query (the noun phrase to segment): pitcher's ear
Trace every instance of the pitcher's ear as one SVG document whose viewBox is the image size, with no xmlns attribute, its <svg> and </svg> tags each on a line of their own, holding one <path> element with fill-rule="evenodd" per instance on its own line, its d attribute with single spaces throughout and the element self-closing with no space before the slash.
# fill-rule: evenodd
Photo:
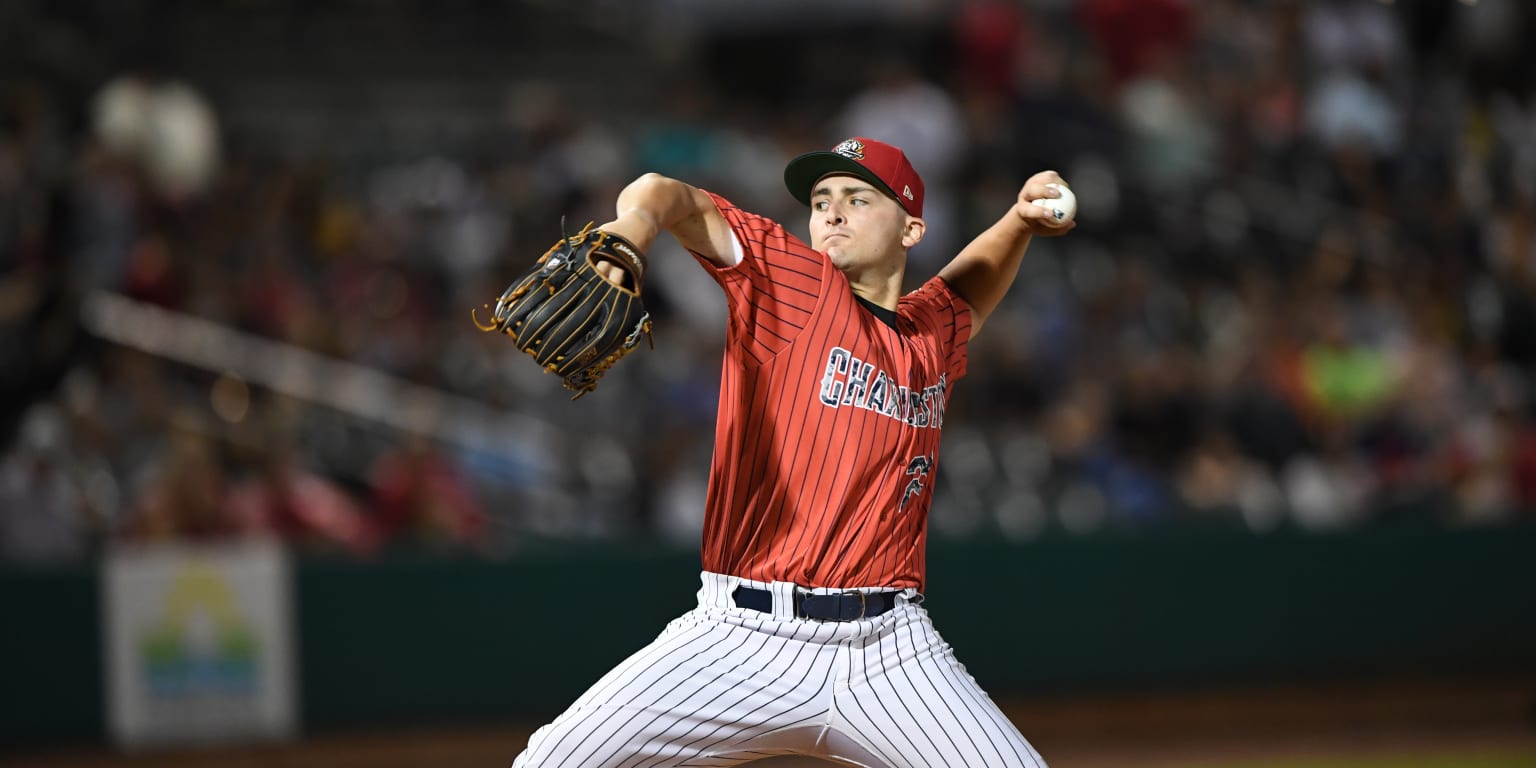
<svg viewBox="0 0 1536 768">
<path fill-rule="evenodd" d="M 923 219 L 909 216 L 904 227 L 902 239 L 903 248 L 910 249 L 920 243 L 926 232 L 926 224 Z"/>
</svg>

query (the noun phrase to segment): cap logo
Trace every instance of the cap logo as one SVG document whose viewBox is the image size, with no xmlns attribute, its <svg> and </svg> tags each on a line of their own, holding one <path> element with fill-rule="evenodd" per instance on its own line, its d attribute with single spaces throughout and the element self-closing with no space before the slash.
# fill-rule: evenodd
<svg viewBox="0 0 1536 768">
<path fill-rule="evenodd" d="M 909 185 L 904 185 L 903 191 L 903 195 L 906 199 L 910 200 L 914 200 L 914 196 L 912 191 Z"/>
<path fill-rule="evenodd" d="M 855 139 L 849 139 L 844 141 L 831 151 L 835 153 L 856 160 L 864 160 L 864 146 L 862 142 Z"/>
</svg>

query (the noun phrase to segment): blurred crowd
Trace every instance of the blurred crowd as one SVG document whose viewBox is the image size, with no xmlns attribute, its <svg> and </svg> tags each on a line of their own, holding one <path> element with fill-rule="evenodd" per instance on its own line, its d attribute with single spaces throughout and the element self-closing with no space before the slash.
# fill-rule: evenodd
<svg viewBox="0 0 1536 768">
<path fill-rule="evenodd" d="M 793 155 L 861 134 L 903 145 L 928 184 L 929 238 L 912 252 L 908 280 L 915 286 L 1008 207 L 1024 177 L 1052 167 L 1072 183 L 1082 207 L 1071 237 L 1034 243 L 1012 294 L 970 348 L 970 371 L 952 399 L 931 523 L 937 535 L 1018 537 L 1188 524 L 1332 530 L 1398 521 L 1457 526 L 1530 519 L 1536 504 L 1536 431 L 1530 395 L 1536 356 L 1536 49 L 1536 12 L 1518 0 L 1213 0 L 912 1 L 887 17 L 759 18 L 753 28 L 647 25 L 667 46 L 614 40 L 613 67 L 561 74 L 528 49 L 483 115 L 457 117 L 470 138 L 422 149 L 370 131 L 367 152 L 342 141 L 296 153 L 241 109 L 238 84 L 202 81 L 175 46 L 138 59 L 90 54 L 88 24 L 24 3 L 9 8 L 9 44 L 0 82 L 0 561 L 51 561 L 85 557 L 107 541 L 264 535 L 365 556 L 402 546 L 499 553 L 536 539 L 653 537 L 692 542 L 701 522 L 725 315 L 719 289 L 668 239 L 658 247 L 645 291 L 657 317 L 656 348 L 630 356 L 578 403 L 501 339 L 476 331 L 469 318 L 568 227 L 610 218 L 613 196 L 636 174 L 656 170 L 714 190 L 803 234 L 807 214 L 782 190 L 782 166 Z M 527 419 L 489 440 L 469 440 L 451 421 L 381 419 L 412 406 L 378 388 L 320 403 L 304 394 L 339 382 L 294 383 L 269 369 L 316 354 L 378 371 L 434 404 L 475 403 Z M 166 352 L 210 322 L 285 349 L 271 358 Z M 171 320 L 102 328 L 93 309 L 110 294 Z M 387 8 L 409 19 L 439 6 L 398 1 Z M 308 103 L 317 124 L 346 117 Z M 575 2 L 567 21 L 607 5 Z M 388 102 L 367 119 L 390 122 Z"/>
</svg>

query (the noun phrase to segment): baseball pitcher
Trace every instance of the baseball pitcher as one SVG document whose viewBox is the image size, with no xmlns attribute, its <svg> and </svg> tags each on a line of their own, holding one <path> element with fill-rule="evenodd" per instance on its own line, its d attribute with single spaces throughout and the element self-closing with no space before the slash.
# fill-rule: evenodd
<svg viewBox="0 0 1536 768">
<path fill-rule="evenodd" d="M 947 405 L 967 366 L 967 344 L 1008 291 L 1032 236 L 1065 235 L 1076 223 L 1048 203 L 1071 194 L 1055 171 L 1038 172 L 1023 185 L 1013 206 L 916 291 L 901 295 L 908 251 L 924 238 L 923 181 L 899 148 L 861 136 L 791 160 L 784 173 L 790 194 L 809 207 L 809 246 L 773 221 L 740 209 L 719 195 L 655 174 L 641 176 L 619 193 L 614 220 L 563 239 L 500 299 L 484 329 L 503 332 L 580 395 L 650 332 L 650 320 L 639 301 L 647 251 L 663 231 L 687 248 L 728 296 L 729 322 L 702 546 L 698 606 L 669 624 L 656 640 L 613 669 L 552 722 L 537 731 L 513 766 L 588 767 L 731 766 L 774 755 L 799 754 L 857 767 L 1045 766 L 1044 761 L 966 671 L 934 628 L 923 603 L 927 522 Z"/>
</svg>

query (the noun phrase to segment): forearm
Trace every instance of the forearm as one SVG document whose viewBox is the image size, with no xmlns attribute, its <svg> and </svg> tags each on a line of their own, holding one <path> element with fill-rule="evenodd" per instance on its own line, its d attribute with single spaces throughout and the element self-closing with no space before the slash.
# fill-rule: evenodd
<svg viewBox="0 0 1536 768">
<path fill-rule="evenodd" d="M 722 266 L 734 263 L 728 256 L 732 253 L 732 234 L 729 226 L 708 194 L 692 185 L 654 173 L 647 173 L 628 185 L 616 198 L 616 219 L 599 227 L 628 239 L 643 251 L 649 252 L 662 231 L 668 232 L 686 249 Z"/>
<path fill-rule="evenodd" d="M 1011 208 L 1006 214 L 970 242 L 940 274 L 971 306 L 973 311 L 973 326 L 978 329 L 981 323 L 1002 300 L 1014 282 L 1032 237 L 1032 231 L 1028 223 Z"/>
<path fill-rule="evenodd" d="M 1055 211 L 1035 201 L 1046 201 L 1067 196 L 1066 184 L 1055 171 L 1043 171 L 1030 177 L 1018 194 L 1014 204 L 998 221 L 977 237 L 941 271 L 940 276 L 970 305 L 973 336 L 1000 303 L 1015 280 L 1026 250 L 1035 234 L 1053 238 L 1070 232 L 1076 225 L 1070 214 L 1063 220 L 1058 218 Z"/>
<path fill-rule="evenodd" d="M 620 193 L 615 202 L 616 219 L 604 224 L 600 228 L 626 238 L 645 251 L 649 251 L 656 238 L 664 231 L 672 231 L 682 222 L 698 214 L 694 188 L 687 184 L 655 173 L 647 173 L 629 184 Z"/>
</svg>

